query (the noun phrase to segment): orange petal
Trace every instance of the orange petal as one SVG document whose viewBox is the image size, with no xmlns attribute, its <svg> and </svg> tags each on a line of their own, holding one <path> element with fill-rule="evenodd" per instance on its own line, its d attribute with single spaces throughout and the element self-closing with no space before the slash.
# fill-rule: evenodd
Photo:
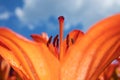
<svg viewBox="0 0 120 80">
<path fill-rule="evenodd" d="M 38 42 L 40 45 L 40 43 L 44 43 L 49 49 L 49 52 L 50 50 L 52 54 L 57 58 L 58 58 L 58 51 L 55 45 L 54 47 L 52 43 L 51 45 L 52 37 L 52 35 L 49 39 L 48 41 L 47 36 L 45 33 L 41 35 L 36 34 L 32 34 L 31 37 L 32 37 L 34 41 Z M 49 41 L 50 39 L 50 43 Z"/>
<path fill-rule="evenodd" d="M 115 72 L 116 68 L 120 65 L 118 64 L 111 64 L 102 72 L 103 73 L 99 76 L 105 79 L 103 80 L 110 80 L 111 79 L 114 74 L 115 76 Z"/>
<path fill-rule="evenodd" d="M 62 61 L 61 75 L 62 79 L 60 80 L 96 80 L 98 76 L 105 68 L 111 61 L 120 55 L 120 14 L 118 14 L 103 20 L 92 27 L 79 42 L 76 42 L 75 46 L 71 47 L 67 53 L 70 55 L 67 55 L 66 60 L 65 59 L 63 63 Z"/>
<path fill-rule="evenodd" d="M 9 63 L 10 63 L 10 64 L 14 69 L 18 74 L 19 72 L 19 76 L 23 79 L 27 79 L 28 80 L 26 76 L 28 76 L 28 74 L 26 74 L 26 73 L 22 66 L 21 65 L 21 64 L 18 60 L 13 54 L 12 52 L 0 46 L 0 54 L 5 60 L 6 61 Z"/>
<path fill-rule="evenodd" d="M 48 40 L 48 37 L 46 33 L 42 33 L 41 35 L 36 34 L 32 34 L 31 36 L 34 41 L 43 43 L 47 44 Z"/>
<path fill-rule="evenodd" d="M 13 32 L 12 31 L 5 28 L 0 28 L 0 40 L 2 37 L 2 41 L 6 41 L 4 42 L 3 43 L 8 46 L 15 56 L 19 61 L 26 72 L 27 73 L 28 73 L 30 78 L 33 80 L 58 80 L 59 76 L 58 78 L 59 71 L 58 73 L 59 67 L 59 63 L 57 59 L 52 55 L 51 56 L 51 52 L 48 49 L 45 44 L 38 44 L 34 42 L 28 40 Z M 55 76 L 57 77 L 54 77 Z"/>
</svg>

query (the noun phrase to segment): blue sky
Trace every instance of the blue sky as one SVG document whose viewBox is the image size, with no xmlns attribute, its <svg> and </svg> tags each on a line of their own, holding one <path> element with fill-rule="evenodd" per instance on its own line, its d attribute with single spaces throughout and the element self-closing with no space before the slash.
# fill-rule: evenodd
<svg viewBox="0 0 120 80">
<path fill-rule="evenodd" d="M 65 18 L 65 27 L 64 29 L 65 35 L 70 31 L 74 29 L 79 29 L 85 32 L 95 23 L 100 20 L 104 18 L 120 12 L 120 0 L 0 0 L 0 27 L 3 26 L 7 27 L 24 36 L 28 38 L 29 38 L 30 34 L 36 33 L 39 34 L 43 32 L 49 33 L 48 34 L 49 36 L 52 35 L 54 36 L 59 33 L 58 20 L 58 16 L 63 15 Z"/>
</svg>

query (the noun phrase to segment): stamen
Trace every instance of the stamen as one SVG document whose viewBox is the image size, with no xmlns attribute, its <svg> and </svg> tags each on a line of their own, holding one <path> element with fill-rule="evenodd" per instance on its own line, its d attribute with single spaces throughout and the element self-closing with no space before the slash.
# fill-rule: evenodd
<svg viewBox="0 0 120 80">
<path fill-rule="evenodd" d="M 53 41 L 53 45 L 54 47 L 58 47 L 57 41 L 58 39 L 58 35 L 56 35 Z"/>
<path fill-rule="evenodd" d="M 59 39 L 57 39 L 57 44 L 56 45 L 58 49 L 59 46 Z"/>
<path fill-rule="evenodd" d="M 59 30 L 60 40 L 60 55 L 59 53 L 60 61 L 62 59 L 63 55 L 63 34 L 64 22 L 64 18 L 65 17 L 61 16 L 57 19 L 59 20 L 59 24 L 60 32 Z"/>
<path fill-rule="evenodd" d="M 74 44 L 75 41 L 72 37 L 71 39 L 71 43 Z"/>
<path fill-rule="evenodd" d="M 49 46 L 49 44 L 50 44 L 52 40 L 52 36 L 51 35 L 47 43 L 47 46 Z"/>
<path fill-rule="evenodd" d="M 68 49 L 69 46 L 69 33 L 66 38 L 66 43 Z"/>
</svg>

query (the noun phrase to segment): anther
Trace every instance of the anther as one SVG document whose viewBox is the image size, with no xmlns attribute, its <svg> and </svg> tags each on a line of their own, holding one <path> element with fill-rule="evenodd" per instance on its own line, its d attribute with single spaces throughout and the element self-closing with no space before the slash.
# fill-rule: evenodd
<svg viewBox="0 0 120 80">
<path fill-rule="evenodd" d="M 71 43 L 74 44 L 75 41 L 72 37 L 71 39 Z"/>
<path fill-rule="evenodd" d="M 56 35 L 53 41 L 53 46 L 56 47 L 57 47 L 57 43 L 58 35 Z"/>
<path fill-rule="evenodd" d="M 69 33 L 66 38 L 66 43 L 68 49 L 69 46 Z"/>
<path fill-rule="evenodd" d="M 51 35 L 47 43 L 47 46 L 49 46 L 49 44 L 50 44 L 52 40 L 52 36 Z"/>
</svg>

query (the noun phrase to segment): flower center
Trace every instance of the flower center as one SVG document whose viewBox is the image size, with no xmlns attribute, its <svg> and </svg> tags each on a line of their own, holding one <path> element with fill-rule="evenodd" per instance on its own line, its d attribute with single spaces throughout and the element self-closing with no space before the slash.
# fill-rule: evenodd
<svg viewBox="0 0 120 80">
<path fill-rule="evenodd" d="M 64 22 L 64 18 L 65 17 L 61 16 L 59 18 L 58 16 L 59 24 L 59 35 L 56 35 L 53 40 L 51 39 L 54 37 L 50 36 L 48 41 L 47 42 L 47 46 L 49 47 L 51 43 L 52 42 L 52 43 L 55 48 L 56 50 L 57 48 L 57 53 L 55 50 L 55 55 L 56 53 L 60 61 L 63 57 L 64 50 L 62 49 L 64 49 L 63 46 L 64 48 L 63 43 L 63 36 Z M 53 49 L 53 51 L 54 51 L 54 50 Z"/>
</svg>

